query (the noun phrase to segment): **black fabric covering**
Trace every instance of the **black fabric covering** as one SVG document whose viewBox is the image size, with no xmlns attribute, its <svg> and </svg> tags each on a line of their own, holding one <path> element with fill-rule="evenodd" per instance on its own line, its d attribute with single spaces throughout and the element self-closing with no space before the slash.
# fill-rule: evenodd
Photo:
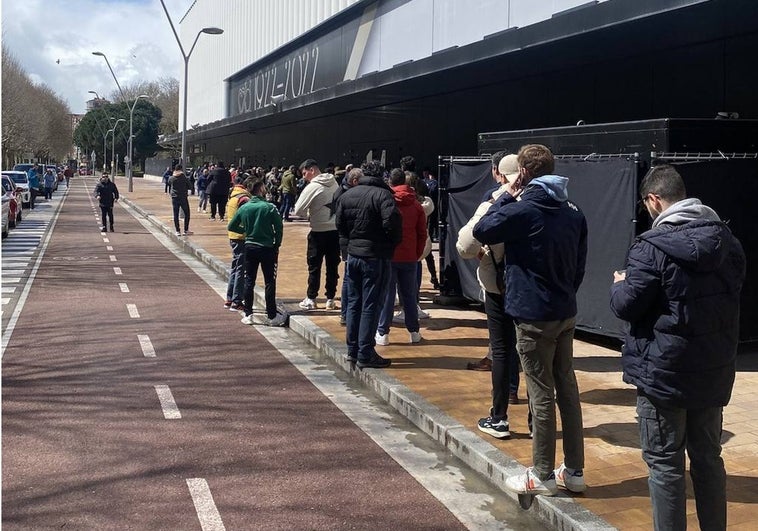
<svg viewBox="0 0 758 531">
<path fill-rule="evenodd" d="M 588 254 L 585 278 L 578 294 L 578 307 L 577 324 L 578 328 L 600 334 L 619 337 L 623 334 L 624 324 L 613 316 L 609 308 L 609 287 L 612 281 L 613 271 L 624 267 L 627 253 L 635 234 L 636 195 L 638 169 L 636 162 L 620 158 L 593 160 L 556 160 L 555 173 L 569 178 L 569 197 L 584 212 L 588 225 Z M 487 190 L 494 188 L 489 160 L 476 164 L 451 162 L 449 170 L 449 187 L 445 190 L 447 197 L 447 234 L 443 268 L 446 282 L 454 286 L 459 280 L 461 293 L 469 299 L 481 301 L 483 296 L 475 275 L 477 260 L 462 260 L 458 255 L 455 246 L 458 230 L 467 223 Z M 457 280 L 447 277 L 457 273 Z"/>
</svg>

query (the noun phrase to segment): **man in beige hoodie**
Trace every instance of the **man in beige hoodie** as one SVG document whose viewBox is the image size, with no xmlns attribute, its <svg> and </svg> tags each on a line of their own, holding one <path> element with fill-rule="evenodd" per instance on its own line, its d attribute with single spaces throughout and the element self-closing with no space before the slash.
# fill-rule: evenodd
<svg viewBox="0 0 758 531">
<path fill-rule="evenodd" d="M 336 308 L 334 298 L 336 294 L 340 259 L 339 239 L 335 219 L 334 195 L 340 189 L 333 174 L 321 172 L 315 159 L 307 159 L 300 166 L 301 175 L 308 183 L 301 193 L 294 207 L 294 215 L 300 217 L 308 217 L 311 229 L 307 239 L 307 254 L 308 276 L 306 297 L 299 305 L 302 310 L 311 310 L 316 308 L 316 300 L 320 287 L 322 261 L 326 262 L 326 280 L 325 285 L 326 309 L 331 310 Z"/>
</svg>

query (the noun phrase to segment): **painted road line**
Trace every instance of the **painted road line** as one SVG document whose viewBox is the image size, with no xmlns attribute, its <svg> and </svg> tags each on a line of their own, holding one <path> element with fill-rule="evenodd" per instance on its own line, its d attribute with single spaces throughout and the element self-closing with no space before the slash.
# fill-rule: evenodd
<svg viewBox="0 0 758 531">
<path fill-rule="evenodd" d="M 16 289 L 16 287 L 7 287 L 3 286 L 1 290 L 2 293 L 14 293 Z"/>
<path fill-rule="evenodd" d="M 119 283 L 119 285 L 121 292 L 125 293 L 129 293 L 130 291 L 128 286 L 127 283 Z"/>
<path fill-rule="evenodd" d="M 0 302 L 4 305 L 9 303 L 11 299 L 9 298 L 2 298 Z"/>
<path fill-rule="evenodd" d="M 206 480 L 202 478 L 188 478 L 186 481 L 196 510 L 202 531 L 225 531 L 225 527 L 222 521 Z"/>
<path fill-rule="evenodd" d="M 122 275 L 122 271 L 120 267 L 113 267 L 114 273 L 116 275 Z"/>
<path fill-rule="evenodd" d="M 140 317 L 136 304 L 126 304 L 127 308 L 130 318 L 138 318 Z"/>
<path fill-rule="evenodd" d="M 154 347 L 151 342 L 148 335 L 137 335 L 144 357 L 155 358 L 156 354 Z"/>
<path fill-rule="evenodd" d="M 110 246 L 106 246 L 106 250 L 109 251 L 113 251 L 113 247 L 109 245 Z"/>
<path fill-rule="evenodd" d="M 103 242 L 106 243 L 110 243 L 110 240 L 107 238 L 103 238 Z"/>
<path fill-rule="evenodd" d="M 6 277 L 6 275 L 4 271 L 3 274 L 2 283 L 19 283 L 21 279 L 20 277 L 16 277 L 10 278 Z"/>
<path fill-rule="evenodd" d="M 155 385 L 154 387 L 158 396 L 165 419 L 171 420 L 176 419 L 181 419 L 181 414 L 175 402 L 171 392 L 167 385 Z"/>
<path fill-rule="evenodd" d="M 109 255 L 109 260 L 112 262 L 116 262 L 117 260 L 116 256 L 114 255 Z"/>
<path fill-rule="evenodd" d="M 8 276 L 19 276 L 24 274 L 25 270 L 13 270 L 3 269 L 2 272 L 3 277 Z"/>
</svg>

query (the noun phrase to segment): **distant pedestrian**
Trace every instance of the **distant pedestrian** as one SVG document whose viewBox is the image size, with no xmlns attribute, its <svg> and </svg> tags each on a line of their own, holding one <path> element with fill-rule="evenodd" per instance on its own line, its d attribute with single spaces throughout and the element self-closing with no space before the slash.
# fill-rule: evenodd
<svg viewBox="0 0 758 531">
<path fill-rule="evenodd" d="M 198 206 L 197 208 L 198 212 L 207 213 L 208 197 L 206 192 L 207 182 L 209 171 L 208 167 L 204 167 L 200 173 L 197 180 L 198 202 Z"/>
<path fill-rule="evenodd" d="M 39 167 L 36 163 L 28 170 L 27 175 L 29 183 L 30 199 L 30 208 L 33 209 L 35 208 L 35 200 L 39 192 L 40 183 L 39 176 Z"/>
<path fill-rule="evenodd" d="M 250 188 L 252 195 L 250 199 L 238 209 L 228 224 L 227 231 L 245 234 L 245 256 L 244 261 L 245 271 L 244 306 L 245 315 L 241 320 L 242 324 L 253 325 L 253 292 L 259 267 L 261 268 L 264 278 L 265 305 L 267 318 L 266 323 L 270 326 L 283 326 L 286 321 L 286 314 L 277 311 L 276 300 L 276 281 L 279 249 L 283 239 L 283 222 L 275 206 L 265 200 L 266 186 L 261 180 L 252 181 Z"/>
<path fill-rule="evenodd" d="M 70 166 L 66 166 L 64 172 L 64 176 L 66 183 L 67 190 L 69 188 L 70 184 L 70 180 L 73 176 L 73 171 L 71 167 Z"/>
<path fill-rule="evenodd" d="M 47 168 L 43 178 L 44 190 L 45 199 L 52 199 L 53 188 L 57 179 L 57 175 L 53 171 L 51 168 Z"/>
<path fill-rule="evenodd" d="M 190 210 L 188 200 L 188 192 L 190 185 L 189 181 L 184 173 L 181 165 L 177 165 L 169 181 L 173 211 L 173 218 L 176 236 L 181 236 L 179 220 L 179 215 L 180 209 L 183 214 L 184 237 L 193 234 L 189 229 L 190 219 Z"/>
<path fill-rule="evenodd" d="M 363 177 L 359 179 L 358 184 L 342 194 L 337 203 L 336 222 L 340 237 L 347 241 L 348 261 L 345 281 L 348 285 L 348 299 L 346 340 L 349 360 L 357 363 L 358 368 L 384 368 L 391 365 L 391 360 L 382 357 L 376 351 L 375 334 L 385 298 L 390 274 L 390 262 L 395 248 L 402 238 L 402 220 L 391 191 L 382 178 L 383 168 L 377 161 L 368 161 L 362 165 Z"/>
<path fill-rule="evenodd" d="M 115 184 L 109 178 L 108 173 L 103 173 L 99 182 L 94 191 L 94 195 L 98 199 L 101 212 L 101 223 L 102 221 L 101 231 L 106 233 L 108 225 L 110 226 L 110 231 L 114 233 L 114 226 L 113 205 L 119 198 L 119 192 Z M 109 225 L 107 222 L 109 219 Z"/>
<path fill-rule="evenodd" d="M 524 371 L 533 418 L 533 466 L 523 474 L 506 479 L 506 488 L 517 493 L 555 495 L 559 486 L 574 492 L 583 492 L 586 488 L 583 472 L 584 464 L 583 420 L 573 362 L 573 343 L 577 310 L 576 293 L 584 277 L 587 249 L 587 222 L 577 206 L 568 200 L 568 178 L 552 175 L 555 157 L 546 146 L 533 144 L 522 147 L 518 154 L 519 176 L 475 225 L 473 235 L 482 245 L 505 243 L 505 313 L 513 317 L 516 324 L 517 346 Z M 555 471 L 556 435 L 556 401 L 561 415 L 564 463 Z"/>
<path fill-rule="evenodd" d="M 163 174 L 162 180 L 164 184 L 164 193 L 168 194 L 170 190 L 169 180 L 172 175 L 172 171 L 170 166 L 165 169 L 167 170 Z"/>
<path fill-rule="evenodd" d="M 295 203 L 297 191 L 295 172 L 295 166 L 291 165 L 283 174 L 279 188 L 281 192 L 281 202 L 280 213 L 283 220 L 288 222 L 291 221 L 290 217 L 290 213 Z"/>
<path fill-rule="evenodd" d="M 228 196 L 232 183 L 230 171 L 225 168 L 223 160 L 218 162 L 217 166 L 209 172 L 207 181 L 206 192 L 209 197 L 211 208 L 210 220 L 215 220 L 217 212 L 221 222 L 226 221 L 225 214 L 226 204 Z"/>
<path fill-rule="evenodd" d="M 615 273 L 611 293 L 611 308 L 617 317 L 629 322 L 630 328 L 622 349 L 623 380 L 637 387 L 637 413 L 643 458 L 649 469 L 649 488 L 653 512 L 653 528 L 658 531 L 681 531 L 687 528 L 686 453 L 689 460 L 698 521 L 702 530 L 725 530 L 727 526 L 726 475 L 721 452 L 723 409 L 729 402 L 734 382 L 739 327 L 740 293 L 746 274 L 746 259 L 741 244 L 713 210 L 694 198 L 687 199 L 684 181 L 673 166 L 664 165 L 651 168 L 640 185 L 641 200 L 653 220 L 652 228 L 639 236 L 629 251 L 626 270 Z"/>
<path fill-rule="evenodd" d="M 306 253 L 308 270 L 306 298 L 298 304 L 302 310 L 311 310 L 316 308 L 316 300 L 320 287 L 322 261 L 326 266 L 326 279 L 325 283 L 326 309 L 331 310 L 336 308 L 334 300 L 337 288 L 340 257 L 339 238 L 335 223 L 334 198 L 339 188 L 333 174 L 321 172 L 317 163 L 314 159 L 307 159 L 299 166 L 304 179 L 309 183 L 297 200 L 294 210 L 296 217 L 309 217 L 310 231 L 307 238 L 307 249 Z"/>
</svg>

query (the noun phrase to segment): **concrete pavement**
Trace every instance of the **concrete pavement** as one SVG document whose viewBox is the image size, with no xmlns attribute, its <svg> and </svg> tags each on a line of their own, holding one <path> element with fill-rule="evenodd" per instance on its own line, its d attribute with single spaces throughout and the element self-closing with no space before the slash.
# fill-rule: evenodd
<svg viewBox="0 0 758 531">
<path fill-rule="evenodd" d="M 509 406 L 509 417 L 513 438 L 502 442 L 477 431 L 476 421 L 487 414 L 490 404 L 490 374 L 465 370 L 466 362 L 483 357 L 487 349 L 487 332 L 483 313 L 473 309 L 436 306 L 431 302 L 434 294 L 425 271 L 421 305 L 432 317 L 421 322 L 422 343 L 411 346 L 404 328 L 393 328 L 389 346 L 377 347 L 382 355 L 393 359 L 392 368 L 385 370 L 352 371 L 353 376 L 361 380 L 435 439 L 501 488 L 505 478 L 531 465 L 531 447 L 526 420 L 525 383 L 520 389 L 521 404 Z M 575 365 L 584 415 L 586 463 L 585 474 L 589 489 L 582 495 L 536 498 L 533 509 L 554 527 L 566 529 L 651 529 L 652 521 L 647 486 L 647 470 L 641 458 L 635 414 L 635 390 L 622 382 L 619 351 L 577 339 L 575 343 Z M 758 402 L 758 353 L 754 350 L 740 355 L 733 399 L 724 414 L 723 454 L 728 475 L 729 529 L 754 529 L 758 518 Z M 296 305 L 305 295 L 306 280 L 305 249 L 308 224 L 302 219 L 285 225 L 285 236 L 279 259 L 277 298 L 291 312 L 290 327 L 350 371 L 345 361 L 344 328 L 339 325 L 339 311 L 325 311 L 323 294 L 317 311 L 303 312 Z M 116 180 L 125 203 L 173 238 L 183 241 L 185 250 L 196 255 L 225 279 L 231 254 L 224 224 L 196 211 L 197 196 L 190 196 L 192 236 L 184 238 L 174 236 L 170 199 L 157 178 L 134 179 L 134 192 L 128 194 L 124 177 Z M 698 527 L 690 484 L 688 500 L 688 524 L 693 530 Z M 560 443 L 557 453 L 557 465 L 562 458 Z"/>
</svg>

